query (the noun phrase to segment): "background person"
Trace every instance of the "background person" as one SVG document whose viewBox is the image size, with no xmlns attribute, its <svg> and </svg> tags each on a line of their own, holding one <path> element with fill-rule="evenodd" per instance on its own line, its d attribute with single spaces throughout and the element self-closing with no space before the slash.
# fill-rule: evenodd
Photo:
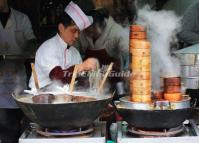
<svg viewBox="0 0 199 143">
<path fill-rule="evenodd" d="M 198 44 L 199 42 L 199 2 L 193 4 L 185 11 L 182 21 L 182 29 L 180 33 L 178 35 L 179 40 L 185 44 L 181 47 L 185 47 L 191 45 Z"/>
<path fill-rule="evenodd" d="M 21 130 L 21 122 L 23 115 L 21 111 L 17 106 L 10 94 L 15 90 L 16 86 L 20 85 L 22 88 L 26 88 L 26 82 L 24 62 L 26 56 L 31 54 L 35 47 L 36 40 L 34 35 L 30 21 L 28 16 L 14 9 L 9 6 L 7 0 L 0 0 L 0 138 L 2 142 L 11 143 L 19 142 L 17 140 L 20 134 Z"/>
</svg>

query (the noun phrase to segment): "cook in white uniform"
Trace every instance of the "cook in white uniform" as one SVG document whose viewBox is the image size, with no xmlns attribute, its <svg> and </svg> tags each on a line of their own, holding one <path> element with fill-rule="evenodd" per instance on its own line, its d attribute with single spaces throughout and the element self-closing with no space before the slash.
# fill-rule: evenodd
<svg viewBox="0 0 199 143">
<path fill-rule="evenodd" d="M 0 22 L 1 20 L 0 27 L 0 54 L 3 55 L 23 55 L 22 51 L 23 52 L 30 49 L 23 49 L 25 48 L 27 43 L 25 43 L 29 40 L 35 39 L 35 38 L 30 21 L 27 15 L 24 14 L 12 8 L 9 8 L 7 2 L 7 0 L 0 0 Z"/>
<path fill-rule="evenodd" d="M 22 57 L 27 51 L 32 51 L 29 45 L 33 45 L 35 44 L 32 44 L 36 42 L 35 38 L 30 21 L 27 15 L 24 14 L 10 7 L 9 6 L 7 0 L 0 0 L 0 107 L 7 108 L 16 108 L 16 105 L 10 93 L 12 93 L 18 84 L 25 88 L 26 86 L 26 75 L 25 71 L 24 62 L 26 60 L 19 58 Z M 15 57 L 15 59 L 12 58 Z"/>
<path fill-rule="evenodd" d="M 13 143 L 17 143 L 21 128 L 21 119 L 24 117 L 21 111 L 16 105 L 13 98 L 12 98 L 11 94 L 18 85 L 26 87 L 26 78 L 24 64 L 25 60 L 21 58 L 27 51 L 31 51 L 29 45 L 30 43 L 34 48 L 34 43 L 36 42 L 35 38 L 29 18 L 24 14 L 8 6 L 7 0 L 0 0 L 0 128 L 3 129 L 0 133 L 0 138 L 1 142 Z"/>
<path fill-rule="evenodd" d="M 58 33 L 53 37 L 45 42 L 41 45 L 36 53 L 35 64 L 35 69 L 38 76 L 39 86 L 41 88 L 45 87 L 53 83 L 53 80 L 58 80 L 63 82 L 64 83 L 69 83 L 71 79 L 73 70 L 74 70 L 74 65 L 79 64 L 78 72 L 86 70 L 90 70 L 95 68 L 96 66 L 96 60 L 92 58 L 89 59 L 83 62 L 79 53 L 72 45 L 77 39 L 79 35 L 79 32 L 84 29 L 91 25 L 92 21 L 92 17 L 87 17 L 84 13 L 74 2 L 70 2 L 66 7 L 65 10 L 58 23 Z M 35 88 L 34 79 L 33 81 L 33 76 L 32 76 L 29 83 L 29 87 L 31 88 Z"/>
</svg>

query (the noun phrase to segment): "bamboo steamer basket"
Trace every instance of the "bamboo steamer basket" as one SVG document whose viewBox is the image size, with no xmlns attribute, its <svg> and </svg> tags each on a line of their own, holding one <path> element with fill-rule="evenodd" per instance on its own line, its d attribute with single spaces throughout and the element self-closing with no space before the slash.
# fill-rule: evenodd
<svg viewBox="0 0 199 143">
<path fill-rule="evenodd" d="M 164 93 L 164 99 L 170 101 L 170 102 L 179 101 L 183 98 L 182 97 L 181 93 Z"/>
<path fill-rule="evenodd" d="M 138 68 L 132 66 L 133 64 L 132 65 L 131 63 L 130 68 L 133 69 L 133 72 L 150 72 L 151 70 L 151 65 L 147 66 L 148 67 L 144 66 L 146 67 L 142 66 L 141 66 Z"/>
<path fill-rule="evenodd" d="M 167 93 L 180 93 L 181 91 L 181 86 L 164 86 L 164 92 Z"/>
<path fill-rule="evenodd" d="M 146 30 L 146 28 L 144 26 L 140 25 L 131 25 L 130 28 L 130 32 L 138 32 L 136 31 L 145 32 Z"/>
<path fill-rule="evenodd" d="M 131 76 L 130 79 L 131 80 L 150 80 L 151 78 L 151 73 L 147 71 L 146 72 L 144 71 L 133 71 Z"/>
<path fill-rule="evenodd" d="M 151 103 L 151 96 L 149 95 L 132 95 L 131 97 L 131 101 L 136 102 L 142 102 L 147 103 Z"/>
<path fill-rule="evenodd" d="M 151 57 L 150 56 L 146 57 L 133 56 L 132 59 L 132 63 L 131 67 L 133 70 L 134 71 L 150 71 L 151 69 Z"/>
<path fill-rule="evenodd" d="M 181 78 L 179 77 L 164 77 L 163 80 L 164 84 L 163 82 L 164 86 L 180 86 L 181 84 Z"/>
<path fill-rule="evenodd" d="M 130 82 L 132 87 L 134 88 L 139 87 L 143 88 L 143 90 L 146 90 L 144 88 L 149 88 L 150 87 L 151 89 L 151 80 L 133 80 L 131 81 Z"/>
<path fill-rule="evenodd" d="M 130 90 L 132 94 L 139 95 L 143 95 L 143 94 L 147 95 L 151 95 L 151 86 L 145 86 L 141 87 L 133 86 L 133 84 L 130 84 Z"/>
<path fill-rule="evenodd" d="M 131 51 L 132 51 L 132 55 L 135 56 L 140 56 L 142 57 L 146 56 L 150 56 L 151 54 L 151 50 L 149 49 L 138 49 L 132 48 Z"/>
<path fill-rule="evenodd" d="M 149 56 L 139 57 L 141 56 L 132 56 L 132 63 L 134 63 L 136 65 L 140 65 L 141 64 L 146 65 L 150 65 L 151 63 L 151 57 Z"/>
<path fill-rule="evenodd" d="M 169 94 L 176 93 L 180 93 L 181 91 L 181 77 L 169 76 L 170 77 L 167 76 L 165 77 L 163 77 L 163 88 L 165 93 L 171 93 Z"/>
<path fill-rule="evenodd" d="M 132 86 L 131 93 L 134 95 L 151 95 L 151 89 L 152 88 L 148 87 L 143 90 L 143 88 L 137 87 L 133 88 Z"/>
<path fill-rule="evenodd" d="M 130 39 L 146 39 L 147 35 L 146 32 L 134 32 L 130 33 Z"/>
<path fill-rule="evenodd" d="M 134 49 L 132 48 L 141 49 L 148 49 L 152 46 L 151 45 L 148 41 L 144 40 L 130 39 L 129 43 L 131 48 Z"/>
</svg>

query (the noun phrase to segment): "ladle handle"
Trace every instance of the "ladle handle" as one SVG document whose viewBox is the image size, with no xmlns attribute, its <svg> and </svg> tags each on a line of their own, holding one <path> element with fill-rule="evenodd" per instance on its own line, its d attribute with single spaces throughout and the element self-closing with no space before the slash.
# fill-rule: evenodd
<svg viewBox="0 0 199 143">
<path fill-rule="evenodd" d="M 31 63 L 31 67 L 32 71 L 35 84 L 36 89 L 38 90 L 39 89 L 39 85 L 37 75 L 35 69 L 34 63 Z"/>
</svg>

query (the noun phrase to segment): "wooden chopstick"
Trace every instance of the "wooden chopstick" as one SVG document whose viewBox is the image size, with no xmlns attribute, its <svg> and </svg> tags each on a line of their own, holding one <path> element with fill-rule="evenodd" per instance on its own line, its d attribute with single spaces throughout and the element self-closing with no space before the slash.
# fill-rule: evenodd
<svg viewBox="0 0 199 143">
<path fill-rule="evenodd" d="M 111 62 L 102 80 L 98 89 L 98 92 L 102 92 L 101 91 L 106 80 L 108 76 L 108 75 L 112 69 L 114 63 Z"/>
<path fill-rule="evenodd" d="M 31 63 L 31 67 L 32 71 L 35 84 L 36 89 L 39 90 L 39 86 L 38 79 L 35 69 L 34 63 Z"/>
<path fill-rule="evenodd" d="M 70 91 L 70 94 L 72 94 L 74 87 L 75 80 L 77 75 L 78 67 L 78 65 L 75 65 L 73 72 L 72 78 L 70 84 L 69 88 L 70 87 L 69 93 Z"/>
</svg>

